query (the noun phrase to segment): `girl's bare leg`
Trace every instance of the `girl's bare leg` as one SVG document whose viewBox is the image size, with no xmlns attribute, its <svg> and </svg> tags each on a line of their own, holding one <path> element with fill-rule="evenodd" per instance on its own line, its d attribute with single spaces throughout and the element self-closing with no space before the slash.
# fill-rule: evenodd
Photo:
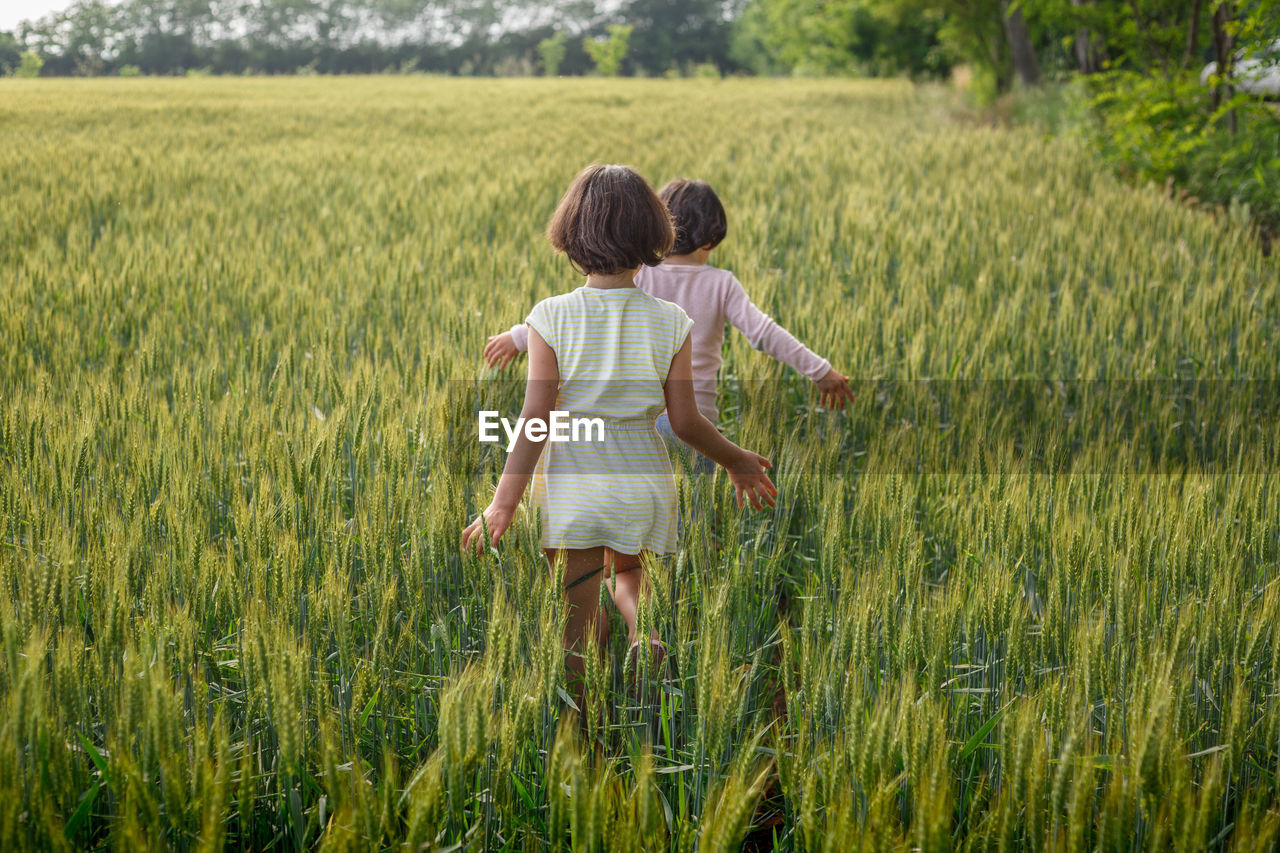
<svg viewBox="0 0 1280 853">
<path fill-rule="evenodd" d="M 568 613 L 564 634 L 564 646 L 567 658 L 566 664 L 571 674 L 570 683 L 571 691 L 580 683 L 585 669 L 583 654 L 584 640 L 589 630 L 598 625 L 601 617 L 598 606 L 600 584 L 608 569 L 600 570 L 605 564 L 605 548 L 586 549 L 548 549 L 544 552 L 553 569 L 559 560 L 563 560 L 562 580 Z"/>
<path fill-rule="evenodd" d="M 563 560 L 562 581 L 568 612 L 564 633 L 564 644 L 570 691 L 581 701 L 585 670 L 584 645 L 589 632 L 595 631 L 601 648 L 607 640 L 609 629 L 607 614 L 599 609 L 599 589 L 601 582 L 605 583 L 627 627 L 629 647 L 636 646 L 639 600 L 648 590 L 647 578 L 639 555 L 620 554 L 606 548 L 585 549 L 546 549 L 546 557 L 553 567 Z M 657 631 L 651 631 L 651 640 L 657 641 Z"/>
<path fill-rule="evenodd" d="M 640 597 L 648 592 L 647 576 L 643 568 L 640 555 L 629 555 L 609 552 L 612 558 L 613 573 L 605 582 L 614 602 L 623 618 L 628 630 L 628 647 L 636 644 L 638 637 L 638 610 Z M 657 639 L 657 631 L 651 631 L 651 639 Z"/>
</svg>

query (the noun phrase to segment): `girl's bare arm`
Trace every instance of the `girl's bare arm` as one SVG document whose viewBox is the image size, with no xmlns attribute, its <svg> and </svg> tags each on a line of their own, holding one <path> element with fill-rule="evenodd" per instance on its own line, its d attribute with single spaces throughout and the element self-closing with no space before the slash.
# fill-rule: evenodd
<svg viewBox="0 0 1280 853">
<path fill-rule="evenodd" d="M 697 408 L 693 390 L 692 375 L 691 344 L 687 338 L 673 359 L 664 388 L 668 417 L 673 431 L 682 441 L 725 468 L 734 485 L 738 506 L 742 507 L 744 495 L 754 509 L 761 509 L 764 505 L 773 506 L 777 490 L 765 471 L 773 466 L 765 457 L 744 449 L 725 438 Z"/>
<path fill-rule="evenodd" d="M 542 451 L 545 440 L 530 440 L 522 429 L 508 458 L 490 506 L 462 532 L 462 548 L 466 550 L 482 545 L 482 523 L 489 528 L 491 543 L 495 546 L 512 521 L 515 510 L 523 496 Z M 559 384 L 558 364 L 554 351 L 535 330 L 529 329 L 529 368 L 524 402 L 521 413 L 526 422 L 535 418 L 548 422 L 556 401 Z"/>
</svg>

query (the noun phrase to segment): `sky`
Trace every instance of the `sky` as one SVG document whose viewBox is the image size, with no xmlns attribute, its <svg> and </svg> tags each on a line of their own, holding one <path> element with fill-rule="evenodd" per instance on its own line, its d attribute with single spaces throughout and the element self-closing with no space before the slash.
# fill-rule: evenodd
<svg viewBox="0 0 1280 853">
<path fill-rule="evenodd" d="M 22 20 L 35 20 L 51 12 L 68 8 L 75 0 L 0 0 L 0 30 L 14 30 Z"/>
</svg>

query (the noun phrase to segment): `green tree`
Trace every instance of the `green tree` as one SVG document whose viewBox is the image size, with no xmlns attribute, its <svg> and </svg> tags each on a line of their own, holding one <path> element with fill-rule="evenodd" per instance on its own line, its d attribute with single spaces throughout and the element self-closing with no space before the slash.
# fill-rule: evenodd
<svg viewBox="0 0 1280 853">
<path fill-rule="evenodd" d="M 729 56 L 735 63 L 757 75 L 772 75 L 787 70 L 772 47 L 766 7 L 763 2 L 753 2 L 748 4 L 734 23 L 733 30 L 730 37 Z"/>
<path fill-rule="evenodd" d="M 939 39 L 942 45 L 954 58 L 971 66 L 988 96 L 1010 89 L 1016 75 L 1024 85 L 1037 85 L 1040 76 L 1035 47 L 1035 36 L 1023 12 L 1030 13 L 1030 5 L 1023 0 L 870 0 L 881 13 L 902 20 L 910 16 L 940 15 Z"/>
<path fill-rule="evenodd" d="M 651 73 L 659 73 L 691 64 L 711 62 L 723 67 L 729 59 L 729 36 L 732 22 L 728 15 L 736 11 L 721 0 L 628 0 L 618 12 L 621 19 L 635 27 L 628 53 L 628 63 L 633 69 L 642 68 Z"/>
<path fill-rule="evenodd" d="M 1210 0 L 1141 0 L 1044 0 L 1034 3 L 1023 1 L 1023 11 L 1038 29 L 1048 32 L 1070 44 L 1077 69 L 1083 73 L 1095 73 L 1105 68 L 1133 70 L 1148 74 L 1157 72 L 1167 77 L 1198 59 L 1207 27 L 1205 20 L 1207 7 L 1217 5 Z"/>
<path fill-rule="evenodd" d="M 864 6 L 851 0 L 785 0 L 771 4 L 770 26 L 783 36 L 779 40 L 780 54 L 783 60 L 794 69 L 812 73 L 829 73 L 856 70 L 857 64 L 856 46 L 859 22 L 867 14 Z"/>
<path fill-rule="evenodd" d="M 553 35 L 538 42 L 537 48 L 542 64 L 545 75 L 549 77 L 557 75 L 565 56 L 567 39 L 563 32 L 558 31 Z"/>
<path fill-rule="evenodd" d="M 22 45 L 11 32 L 0 31 L 0 76 L 7 76 L 20 66 L 22 51 Z"/>
<path fill-rule="evenodd" d="M 33 78 L 38 77 L 44 64 L 44 60 L 34 51 L 29 50 L 22 53 L 20 65 L 15 72 L 15 76 L 22 78 Z"/>
<path fill-rule="evenodd" d="M 735 24 L 731 45 L 731 59 L 757 73 L 841 74 L 854 73 L 876 75 L 908 74 L 912 76 L 940 75 L 949 69 L 949 61 L 940 44 L 939 33 L 948 18 L 944 12 L 927 4 L 900 0 L 752 0 Z"/>
<path fill-rule="evenodd" d="M 608 37 L 604 39 L 586 39 L 583 44 L 584 48 L 594 62 L 597 72 L 603 76 L 612 77 L 619 75 L 622 63 L 626 57 L 630 38 L 635 26 L 628 24 L 615 24 L 608 27 Z"/>
</svg>

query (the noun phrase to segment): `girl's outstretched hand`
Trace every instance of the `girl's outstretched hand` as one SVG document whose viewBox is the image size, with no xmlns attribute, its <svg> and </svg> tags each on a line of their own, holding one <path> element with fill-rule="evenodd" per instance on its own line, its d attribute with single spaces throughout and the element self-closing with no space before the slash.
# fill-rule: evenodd
<svg viewBox="0 0 1280 853">
<path fill-rule="evenodd" d="M 520 351 L 516 347 L 509 331 L 488 338 L 483 353 L 484 358 L 491 368 L 502 369 L 519 355 Z"/>
<path fill-rule="evenodd" d="M 843 409 L 846 402 L 853 403 L 854 395 L 846 377 L 831 368 L 824 376 L 815 381 L 819 392 L 820 405 L 828 409 Z"/>
<path fill-rule="evenodd" d="M 744 507 L 744 495 L 754 510 L 762 510 L 765 505 L 773 508 L 778 490 L 765 471 L 773 467 L 769 460 L 753 452 L 744 450 L 738 462 L 726 469 L 734 488 L 738 508 Z"/>
<path fill-rule="evenodd" d="M 492 502 L 484 512 L 465 528 L 462 534 L 461 547 L 464 552 L 472 551 L 481 552 L 483 548 L 483 533 L 486 526 L 490 534 L 491 546 L 495 547 L 502 536 L 511 524 L 514 514 L 513 510 L 495 506 Z"/>
</svg>

